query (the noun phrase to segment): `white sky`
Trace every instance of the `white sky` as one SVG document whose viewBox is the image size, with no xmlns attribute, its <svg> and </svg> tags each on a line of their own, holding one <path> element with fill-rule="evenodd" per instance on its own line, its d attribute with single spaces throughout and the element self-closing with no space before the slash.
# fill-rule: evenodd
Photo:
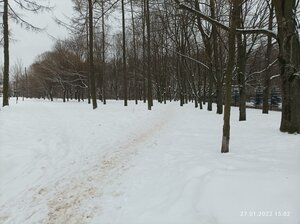
<svg viewBox="0 0 300 224">
<path fill-rule="evenodd" d="M 69 22 L 69 18 L 74 14 L 72 0 L 38 0 L 36 1 L 45 5 L 49 2 L 49 5 L 55 8 L 50 12 L 44 12 L 37 14 L 35 14 L 21 10 L 13 4 L 13 1 L 10 2 L 14 8 L 14 10 L 22 16 L 22 18 L 34 25 L 41 28 L 46 28 L 45 31 L 37 32 L 29 31 L 10 20 L 9 27 L 11 34 L 11 38 L 16 41 L 10 40 L 10 67 L 11 67 L 20 60 L 24 67 L 29 67 L 33 63 L 37 56 L 46 51 L 51 50 L 55 42 L 54 38 L 59 39 L 64 39 L 69 35 L 68 30 L 62 26 L 59 26 L 54 20 L 55 17 L 67 23 Z M 117 10 L 116 13 L 112 13 L 106 25 L 110 26 L 109 34 L 115 33 L 116 31 L 121 29 L 120 15 Z M 0 65 L 3 65 L 3 48 L 0 46 Z M 130 14 L 125 17 L 130 21 Z"/>
<path fill-rule="evenodd" d="M 21 60 L 24 66 L 28 66 L 32 64 L 35 58 L 40 54 L 46 51 L 51 49 L 54 43 L 52 36 L 56 38 L 64 38 L 68 36 L 68 31 L 63 27 L 56 24 L 53 18 L 56 17 L 65 21 L 68 19 L 65 16 L 71 17 L 73 13 L 72 4 L 71 0 L 48 0 L 46 1 L 39 1 L 46 3 L 49 1 L 50 6 L 55 6 L 52 12 L 45 12 L 38 14 L 34 14 L 18 10 L 23 16 L 22 17 L 36 26 L 46 28 L 46 30 L 41 32 L 36 33 L 31 31 L 29 31 L 10 21 L 10 31 L 12 35 L 12 38 L 17 41 L 10 41 L 10 66 L 13 66 L 16 61 Z M 0 59 L 1 64 L 3 64 L 3 48 L 1 48 Z"/>
</svg>

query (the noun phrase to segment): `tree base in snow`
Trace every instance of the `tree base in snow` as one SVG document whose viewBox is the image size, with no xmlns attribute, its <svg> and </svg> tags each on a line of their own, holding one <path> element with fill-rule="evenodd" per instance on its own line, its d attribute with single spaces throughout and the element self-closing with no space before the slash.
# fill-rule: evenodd
<svg viewBox="0 0 300 224">
<path fill-rule="evenodd" d="M 228 153 L 229 151 L 229 137 L 223 136 L 222 141 L 221 153 Z"/>
</svg>

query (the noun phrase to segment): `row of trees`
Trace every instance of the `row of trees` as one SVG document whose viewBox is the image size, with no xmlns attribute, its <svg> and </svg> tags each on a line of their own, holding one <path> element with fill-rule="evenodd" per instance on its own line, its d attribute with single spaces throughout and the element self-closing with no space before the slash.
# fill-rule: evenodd
<svg viewBox="0 0 300 224">
<path fill-rule="evenodd" d="M 191 1 L 175 0 L 124 0 L 120 1 L 104 0 L 87 1 L 73 0 L 74 7 L 76 14 L 70 22 L 57 21 L 70 29 L 71 37 L 65 40 L 57 41 L 52 51 L 43 53 L 32 65 L 23 79 L 29 91 L 22 91 L 33 97 L 62 97 L 65 102 L 70 98 L 85 99 L 92 103 L 94 109 L 97 108 L 97 97 L 105 104 L 107 99 L 124 99 L 124 106 L 128 104 L 127 99 L 147 101 L 150 111 L 153 104 L 153 99 L 163 102 L 170 100 L 179 100 L 181 106 L 193 99 L 196 107 L 202 108 L 205 103 L 208 110 L 212 110 L 212 102 L 216 101 L 218 114 L 224 113 L 222 152 L 229 152 L 230 124 L 230 111 L 233 89 L 238 90 L 239 96 L 240 121 L 246 120 L 246 103 L 248 95 L 252 93 L 257 86 L 263 87 L 263 113 L 268 113 L 270 85 L 279 84 L 282 90 L 282 117 L 280 131 L 292 133 L 300 132 L 300 112 L 299 39 L 297 15 L 300 1 L 268 0 L 195 0 Z M 114 11 L 118 11 L 121 7 L 122 31 L 113 33 L 109 24 Z"/>
<path fill-rule="evenodd" d="M 232 77 L 231 79 L 235 64 L 235 49 L 237 40 L 238 51 L 237 65 L 238 75 L 243 73 L 243 65 L 246 58 L 244 57 L 242 35 L 249 34 L 263 34 L 269 37 L 269 46 L 271 38 L 274 38 L 279 47 L 279 54 L 280 76 L 282 84 L 282 94 L 283 98 L 281 126 L 280 130 L 284 132 L 300 132 L 300 99 L 299 101 L 300 87 L 299 71 L 300 63 L 300 49 L 299 34 L 297 28 L 298 24 L 297 17 L 297 8 L 299 5 L 299 1 L 286 1 L 274 0 L 270 2 L 269 7 L 271 9 L 269 15 L 269 29 L 252 29 L 247 29 L 242 23 L 243 19 L 242 14 L 244 11 L 244 5 L 245 1 L 237 0 L 232 0 L 230 10 L 230 17 L 229 24 L 225 25 L 215 18 L 213 15 L 209 17 L 199 10 L 199 8 L 193 8 L 183 1 L 175 0 L 179 7 L 188 11 L 215 26 L 228 32 L 228 60 L 226 72 L 226 84 L 225 107 L 223 133 L 222 152 L 229 152 L 230 122 L 231 87 Z M 273 23 L 272 18 L 273 10 L 275 10 L 275 15 L 277 23 L 277 33 L 272 32 L 271 28 Z M 244 88 L 244 83 L 240 82 L 240 88 Z M 243 74 L 241 77 L 243 81 L 245 80 Z M 240 111 L 244 110 L 240 104 Z"/>
</svg>

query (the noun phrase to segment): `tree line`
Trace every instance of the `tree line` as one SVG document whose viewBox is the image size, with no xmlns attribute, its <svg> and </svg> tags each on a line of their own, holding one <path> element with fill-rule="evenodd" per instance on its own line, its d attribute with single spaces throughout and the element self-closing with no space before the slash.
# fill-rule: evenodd
<svg viewBox="0 0 300 224">
<path fill-rule="evenodd" d="M 22 93 L 28 97 L 46 97 L 52 100 L 56 97 L 61 97 L 66 103 L 69 99 L 86 100 L 93 105 L 93 109 L 97 108 L 97 98 L 106 104 L 106 99 L 122 99 L 126 107 L 129 100 L 147 102 L 148 110 L 152 108 L 154 99 L 161 103 L 178 99 L 180 106 L 192 101 L 201 109 L 207 104 L 207 110 L 211 111 L 213 102 L 217 105 L 217 114 L 224 114 L 222 152 L 229 152 L 230 124 L 230 109 L 233 102 L 234 92 L 238 92 L 239 120 L 246 121 L 246 107 L 249 96 L 255 94 L 256 88 L 261 88 L 263 97 L 262 113 L 268 113 L 270 106 L 270 93 L 272 85 L 281 89 L 282 105 L 281 131 L 291 133 L 300 132 L 300 55 L 299 32 L 299 0 L 195 0 L 191 1 L 177 0 L 90 0 L 86 1 L 72 0 L 76 14 L 69 22 L 56 21 L 70 30 L 70 37 L 64 40 L 58 40 L 51 51 L 43 53 L 23 74 L 18 76 L 18 85 L 23 87 Z M 8 53 L 7 18 L 4 13 L 11 11 L 4 6 L 9 3 L 5 0 L 0 2 L 4 7 L 3 19 L 4 61 L 3 84 L 3 105 L 8 105 Z M 112 19 L 116 15 L 120 16 L 121 29 L 113 32 Z"/>
</svg>

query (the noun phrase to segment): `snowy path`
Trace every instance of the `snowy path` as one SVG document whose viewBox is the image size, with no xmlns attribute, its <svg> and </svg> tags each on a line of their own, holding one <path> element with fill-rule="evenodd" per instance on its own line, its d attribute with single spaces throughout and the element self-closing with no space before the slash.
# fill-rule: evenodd
<svg viewBox="0 0 300 224">
<path fill-rule="evenodd" d="M 82 169 L 80 173 L 80 179 L 78 176 L 74 179 L 65 178 L 56 183 L 56 186 L 61 185 L 49 201 L 48 206 L 49 211 L 46 223 L 52 224 L 57 223 L 83 223 L 93 218 L 94 214 L 101 212 L 101 207 L 106 205 L 101 204 L 101 195 L 102 197 L 104 187 L 109 187 L 109 183 L 128 169 L 127 165 L 129 160 L 136 154 L 139 148 L 146 144 L 149 139 L 159 132 L 167 121 L 167 116 L 162 116 L 149 128 L 145 127 L 146 130 L 138 130 L 142 133 L 139 133 L 133 138 L 128 139 L 125 143 L 115 145 L 113 148 L 117 148 L 118 150 L 109 155 L 104 159 L 100 159 L 97 163 L 87 164 Z M 116 197 L 119 192 L 115 192 L 111 194 Z"/>
<path fill-rule="evenodd" d="M 119 124 L 119 120 L 114 123 L 121 126 L 114 132 L 110 129 L 108 133 L 115 136 L 105 141 L 97 140 L 97 144 L 90 141 L 83 142 L 79 141 L 82 136 L 76 136 L 80 139 L 74 143 L 73 128 L 79 128 L 75 120 L 69 120 L 64 113 L 62 117 L 59 111 L 51 110 L 46 103 L 37 113 L 42 113 L 41 119 L 31 115 L 29 121 L 24 117 L 26 133 L 31 135 L 26 143 L 25 137 L 19 142 L 31 147 L 41 143 L 34 155 L 30 155 L 30 160 L 21 165 L 21 169 L 13 173 L 13 178 L 2 185 L 4 188 L 1 192 L 7 191 L 9 195 L 1 195 L 4 199 L 8 196 L 6 201 L 1 204 L 0 223 L 7 221 L 11 223 L 85 223 L 92 219 L 94 214 L 101 211 L 101 199 L 103 189 L 112 181 L 128 169 L 127 163 L 137 153 L 137 149 L 158 133 L 170 117 L 171 111 L 169 107 L 153 116 L 146 112 L 140 121 L 134 120 L 135 115 Z M 27 175 L 27 186 L 17 189 L 19 193 L 9 191 L 16 179 L 22 181 Z M 90 148 L 96 147 L 101 148 L 100 152 L 92 148 L 91 153 L 77 152 L 87 148 L 84 144 L 91 144 Z M 0 172 L 6 179 L 10 178 L 4 167 Z M 8 156 L 24 157 L 24 151 L 20 153 Z M 7 147 L 16 148 L 16 144 L 11 144 L 11 138 Z M 48 126 L 53 118 L 57 119 L 52 127 Z M 19 133 L 15 130 L 11 130 L 10 137 Z M 118 112 L 113 118 L 120 118 L 122 112 Z M 5 150 L 0 160 L 5 163 Z M 53 150 L 58 155 L 53 155 L 47 150 Z M 41 137 L 32 136 L 36 134 L 43 132 Z M 8 212 L 14 206 L 15 212 Z M 24 128 L 19 135 L 24 135 Z M 113 119 L 108 122 L 112 126 Z M 18 145 L 18 151 L 23 146 Z M 145 115 L 150 115 L 148 120 Z M 91 135 L 96 135 L 94 130 Z M 31 108 L 32 112 L 37 108 Z M 34 123 L 32 119 L 38 119 Z M 70 130 L 70 124 L 74 125 Z M 86 125 L 85 130 L 90 129 Z M 15 158 L 19 161 L 23 158 Z M 30 105 L 39 107 L 37 104 Z M 134 108 L 131 113 L 135 114 Z M 33 153 L 31 148 L 28 152 Z M 42 181 L 36 180 L 40 178 Z"/>
<path fill-rule="evenodd" d="M 289 224 L 300 223 L 300 153 L 300 136 L 280 133 L 278 129 L 280 113 L 274 112 L 266 116 L 257 110 L 248 110 L 248 122 L 238 122 L 238 107 L 232 110 L 232 125 L 231 152 L 225 156 L 219 153 L 222 124 L 222 117 L 210 112 L 194 109 L 192 104 L 181 108 L 175 103 L 155 106 L 152 112 L 147 111 L 144 104 L 132 105 L 125 109 L 120 102 L 111 102 L 93 112 L 87 105 L 71 102 L 67 104 L 29 101 L 7 108 L 0 112 L 0 224 L 30 224 L 34 223 L 51 224 L 155 224 L 254 224 Z M 272 212 L 267 216 L 258 216 L 259 212 Z M 248 217 L 245 212 L 256 212 L 256 216 Z"/>
</svg>

